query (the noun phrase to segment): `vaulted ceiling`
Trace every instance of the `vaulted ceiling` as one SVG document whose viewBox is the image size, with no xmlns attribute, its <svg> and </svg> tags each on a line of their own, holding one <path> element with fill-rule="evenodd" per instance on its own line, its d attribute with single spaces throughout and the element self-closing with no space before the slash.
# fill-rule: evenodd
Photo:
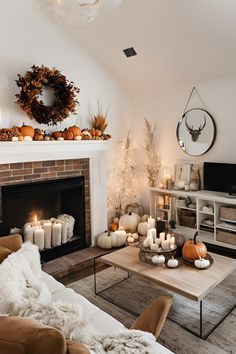
<svg viewBox="0 0 236 354">
<path fill-rule="evenodd" d="M 132 92 L 136 94 L 146 91 L 163 89 L 179 85 L 194 84 L 198 82 L 212 80 L 236 74 L 236 0 L 123 0 L 120 5 L 104 13 L 93 21 L 81 26 L 71 5 L 71 0 L 69 0 L 70 4 L 63 16 L 59 17 L 51 9 L 48 15 L 67 31 L 81 46 L 85 48 L 106 67 Z M 138 55 L 128 58 L 124 56 L 123 49 L 133 46 Z M 40 1 L 45 11 L 47 1 Z M 59 1 L 55 1 L 55 6 L 60 6 Z M 63 6 L 67 6 L 65 0 Z"/>
</svg>

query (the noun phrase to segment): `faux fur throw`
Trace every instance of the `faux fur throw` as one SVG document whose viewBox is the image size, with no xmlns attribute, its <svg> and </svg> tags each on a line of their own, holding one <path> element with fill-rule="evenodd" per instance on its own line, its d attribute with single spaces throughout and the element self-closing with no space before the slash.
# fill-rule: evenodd
<svg viewBox="0 0 236 354">
<path fill-rule="evenodd" d="M 0 283 L 5 285 L 0 287 L 0 312 L 14 316 L 29 317 L 34 319 L 44 324 L 56 328 L 62 332 L 66 338 L 77 340 L 83 343 L 96 354 L 102 354 L 106 353 L 113 354 L 158 354 L 155 345 L 155 338 L 152 334 L 142 331 L 125 329 L 112 336 L 97 336 L 95 329 L 91 328 L 80 306 L 76 304 L 58 302 L 52 302 L 50 292 L 44 282 L 40 280 L 41 274 L 41 270 L 39 254 L 37 247 L 28 242 L 23 245 L 21 249 L 7 257 L 0 266 Z"/>
</svg>

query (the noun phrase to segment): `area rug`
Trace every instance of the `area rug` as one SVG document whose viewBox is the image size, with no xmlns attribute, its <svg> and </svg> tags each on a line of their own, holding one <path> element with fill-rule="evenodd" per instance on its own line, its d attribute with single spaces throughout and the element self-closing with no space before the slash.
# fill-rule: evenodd
<svg viewBox="0 0 236 354">
<path fill-rule="evenodd" d="M 199 331 L 199 304 L 157 286 L 151 282 L 132 276 L 116 285 L 109 288 L 101 293 L 102 297 L 94 295 L 93 275 L 68 285 L 70 287 L 87 298 L 93 303 L 120 321 L 128 328 L 133 321 L 154 298 L 160 295 L 169 294 L 174 297 L 174 302 L 170 312 L 169 317 L 175 321 L 194 331 Z M 211 354 L 236 353 L 236 310 L 234 309 L 214 332 L 208 337 L 206 341 L 200 339 L 186 331 L 178 324 L 170 320 L 167 320 L 160 337 L 159 342 L 171 350 L 175 353 L 184 354 L 204 353 Z M 204 299 L 203 304 L 203 312 L 204 316 L 203 331 L 205 335 L 223 316 L 227 312 L 232 308 L 236 301 L 236 271 L 227 278 Z M 108 287 L 127 276 L 128 275 L 119 269 L 109 268 L 97 274 L 97 279 L 98 291 Z"/>
</svg>

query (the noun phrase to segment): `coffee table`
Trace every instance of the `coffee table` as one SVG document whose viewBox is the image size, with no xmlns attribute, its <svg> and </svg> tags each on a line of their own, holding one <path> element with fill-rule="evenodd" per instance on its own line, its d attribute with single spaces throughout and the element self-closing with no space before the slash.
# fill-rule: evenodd
<svg viewBox="0 0 236 354">
<path fill-rule="evenodd" d="M 181 267 L 173 269 L 166 268 L 165 266 L 156 266 L 140 261 L 138 256 L 139 248 L 129 246 L 98 258 L 104 263 L 121 269 L 127 272 L 128 276 L 133 274 L 153 282 L 162 287 L 183 296 L 200 304 L 199 334 L 183 326 L 185 329 L 203 339 L 206 339 L 213 331 L 227 316 L 235 307 L 235 304 L 206 335 L 203 335 L 203 300 L 210 291 L 211 291 L 220 283 L 232 272 L 236 269 L 236 260 L 231 258 L 216 254 L 210 254 L 214 260 L 214 262 L 210 268 L 203 270 L 199 270 L 193 267 L 188 266 L 184 264 Z M 99 295 L 107 288 L 97 292 L 96 275 L 96 266 L 95 264 L 94 280 L 95 294 Z M 112 286 L 119 284 L 117 283 Z"/>
</svg>

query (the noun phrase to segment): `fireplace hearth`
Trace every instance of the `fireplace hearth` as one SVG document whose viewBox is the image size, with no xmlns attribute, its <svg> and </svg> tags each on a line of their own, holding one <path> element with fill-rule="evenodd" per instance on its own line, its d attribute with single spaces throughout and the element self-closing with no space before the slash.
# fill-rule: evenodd
<svg viewBox="0 0 236 354">
<path fill-rule="evenodd" d="M 66 242 L 50 248 L 41 250 L 41 255 L 42 261 L 47 261 L 86 247 L 86 233 L 85 210 L 85 189 L 84 176 L 78 176 L 76 177 L 58 179 L 36 182 L 2 186 L 2 223 L 0 229 L 1 235 L 9 234 L 10 229 L 14 228 L 19 229 L 24 238 L 24 231 L 23 226 L 27 223 L 37 224 L 34 219 L 36 215 L 37 220 L 49 220 L 63 214 L 67 214 L 74 218 L 73 236 Z"/>
</svg>

